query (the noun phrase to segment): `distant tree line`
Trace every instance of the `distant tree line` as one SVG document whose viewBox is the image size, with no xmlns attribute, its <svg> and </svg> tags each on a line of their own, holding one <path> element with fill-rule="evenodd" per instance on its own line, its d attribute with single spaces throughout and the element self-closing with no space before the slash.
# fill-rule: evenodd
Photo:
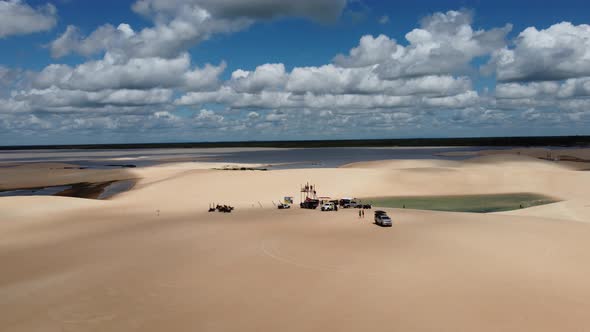
<svg viewBox="0 0 590 332">
<path fill-rule="evenodd" d="M 420 138 L 386 139 L 337 140 L 313 140 L 291 141 L 257 141 L 211 142 L 154 143 L 114 144 L 50 145 L 8 146 L 0 146 L 0 150 L 48 149 L 105 149 L 109 150 L 118 149 L 154 149 L 177 148 L 211 148 L 234 147 L 261 147 L 284 148 L 316 148 L 339 147 L 421 147 L 426 146 L 430 147 L 449 146 L 481 146 L 504 147 L 514 146 L 525 147 L 544 146 L 585 147 L 590 145 L 590 136 L 540 136 L 536 137 L 475 137 L 453 138 Z"/>
</svg>

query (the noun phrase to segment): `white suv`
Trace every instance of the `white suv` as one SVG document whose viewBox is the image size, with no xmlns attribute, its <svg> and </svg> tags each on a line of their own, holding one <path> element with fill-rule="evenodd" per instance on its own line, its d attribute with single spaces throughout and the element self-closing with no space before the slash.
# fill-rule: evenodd
<svg viewBox="0 0 590 332">
<path fill-rule="evenodd" d="M 392 222 L 391 218 L 387 215 L 385 211 L 381 211 L 377 210 L 379 211 L 375 211 L 375 219 L 374 217 L 375 224 L 384 227 L 390 227 L 392 226 Z"/>
<path fill-rule="evenodd" d="M 321 211 L 335 211 L 335 207 L 334 203 L 330 202 L 326 203 L 321 206 Z"/>
</svg>

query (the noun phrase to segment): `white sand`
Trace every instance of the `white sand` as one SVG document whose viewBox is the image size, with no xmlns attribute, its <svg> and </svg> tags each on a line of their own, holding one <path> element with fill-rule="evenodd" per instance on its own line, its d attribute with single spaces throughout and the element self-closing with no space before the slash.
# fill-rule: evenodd
<svg viewBox="0 0 590 332">
<path fill-rule="evenodd" d="M 345 168 L 266 171 L 210 171 L 207 164 L 179 164 L 127 170 L 118 174 L 85 170 L 60 170 L 57 179 L 47 168 L 2 170 L 0 183 L 55 183 L 69 179 L 141 178 L 136 188 L 109 201 L 53 197 L 0 197 L 0 331 L 430 331 L 582 331 L 590 325 L 590 212 L 590 174 L 557 164 L 529 158 L 499 156 L 460 163 L 433 161 L 392 161 L 352 164 Z M 299 185 L 308 181 L 317 185 L 320 195 L 339 196 L 427 195 L 486 193 L 532 192 L 560 197 L 564 202 L 501 214 L 475 214 L 389 209 L 395 225 L 388 229 L 372 226 L 370 214 L 361 222 L 355 209 L 326 212 L 297 209 L 278 211 L 271 206 L 283 196 L 298 196 Z M 233 214 L 205 213 L 209 202 L 232 204 L 238 208 Z"/>
</svg>

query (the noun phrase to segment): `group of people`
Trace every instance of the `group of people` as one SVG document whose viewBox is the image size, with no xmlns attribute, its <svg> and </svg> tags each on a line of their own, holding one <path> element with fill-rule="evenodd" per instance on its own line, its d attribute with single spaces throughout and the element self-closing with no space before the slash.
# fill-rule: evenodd
<svg viewBox="0 0 590 332">
<path fill-rule="evenodd" d="M 359 218 L 364 218 L 365 216 L 365 209 L 363 208 L 361 209 L 359 209 Z"/>
</svg>

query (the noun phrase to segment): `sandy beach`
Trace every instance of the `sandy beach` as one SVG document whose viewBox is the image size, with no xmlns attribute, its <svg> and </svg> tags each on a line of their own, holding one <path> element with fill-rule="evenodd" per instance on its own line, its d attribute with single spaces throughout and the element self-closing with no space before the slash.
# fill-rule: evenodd
<svg viewBox="0 0 590 332">
<path fill-rule="evenodd" d="M 397 160 L 357 163 L 338 168 L 297 169 L 258 171 L 215 170 L 229 165 L 205 163 L 178 163 L 123 170 L 80 170 L 47 163 L 0 168 L 0 187 L 10 188 L 65 184 L 83 181 L 138 180 L 134 188 L 107 201 L 36 195 L 32 197 L 0 197 L 0 331 L 488 331 L 581 331 L 590 325 L 590 265 L 590 174 L 565 162 L 555 162 L 513 153 L 480 156 L 464 161 L 422 160 Z M 346 197 L 482 194 L 532 192 L 557 198 L 559 203 L 506 212 L 486 214 L 387 209 L 395 224 L 390 229 L 373 226 L 371 212 L 362 220 L 354 209 L 329 212 L 302 209 L 278 210 L 273 204 L 285 196 L 299 197 L 300 184 L 315 183 L 321 196 Z M 232 214 L 206 213 L 210 203 L 231 204 L 237 208 Z"/>
</svg>

